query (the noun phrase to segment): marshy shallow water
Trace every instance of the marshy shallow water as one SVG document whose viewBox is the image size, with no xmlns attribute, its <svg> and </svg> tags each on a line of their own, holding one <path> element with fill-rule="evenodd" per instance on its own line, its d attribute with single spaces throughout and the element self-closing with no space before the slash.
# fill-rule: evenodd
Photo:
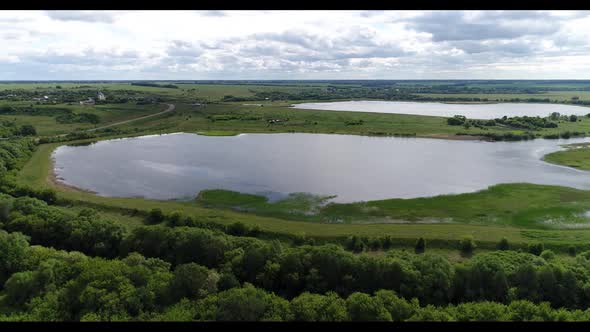
<svg viewBox="0 0 590 332">
<path fill-rule="evenodd" d="M 407 198 L 473 192 L 500 183 L 523 182 L 566 186 L 590 190 L 590 172 L 549 164 L 541 160 L 542 156 L 561 149 L 560 144 L 590 142 L 590 138 L 509 142 L 462 141 L 436 139 L 317 134 L 246 134 L 224 137 L 179 133 L 102 141 L 83 146 L 59 146 L 53 154 L 56 177 L 66 184 L 91 191 L 103 196 L 142 197 L 156 199 L 178 199 L 193 198 L 203 189 L 223 189 L 262 195 L 275 199 L 285 198 L 288 193 L 305 192 L 317 195 L 337 195 L 334 202 L 348 202 L 395 198 Z"/>
</svg>

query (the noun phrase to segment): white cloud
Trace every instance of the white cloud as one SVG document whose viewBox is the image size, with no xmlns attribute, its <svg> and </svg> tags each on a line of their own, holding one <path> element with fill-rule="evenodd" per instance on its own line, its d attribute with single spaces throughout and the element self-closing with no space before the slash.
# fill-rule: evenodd
<svg viewBox="0 0 590 332">
<path fill-rule="evenodd" d="M 466 11 L 264 11 L 1 11 L 0 16 L 0 79 L 292 79 L 328 79 L 381 78 L 402 79 L 457 78 L 589 78 L 590 64 L 586 55 L 590 49 L 590 13 L 582 11 L 559 12 L 535 11 Z"/>
</svg>

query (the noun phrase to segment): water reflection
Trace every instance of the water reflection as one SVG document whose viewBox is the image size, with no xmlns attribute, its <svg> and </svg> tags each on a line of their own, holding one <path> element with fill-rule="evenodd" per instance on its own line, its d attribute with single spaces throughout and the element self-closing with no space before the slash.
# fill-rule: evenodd
<svg viewBox="0 0 590 332">
<path fill-rule="evenodd" d="M 345 202 L 391 198 L 407 198 L 477 191 L 498 183 L 523 182 L 569 186 L 584 189 L 590 189 L 590 173 L 546 163 L 539 159 L 545 154 L 560 149 L 560 144 L 590 141 L 586 138 L 563 140 L 548 140 L 540 139 L 523 142 L 456 141 L 435 139 L 315 134 L 249 134 L 230 137 L 212 137 L 181 133 L 170 135 L 149 136 L 98 142 L 82 146 L 60 146 L 54 153 L 56 175 L 68 184 L 93 191 L 106 196 L 143 197 L 159 199 L 194 198 L 202 189 L 223 189 L 265 195 L 275 200 L 294 192 L 306 192 L 319 195 L 337 195 L 334 201 Z"/>
</svg>

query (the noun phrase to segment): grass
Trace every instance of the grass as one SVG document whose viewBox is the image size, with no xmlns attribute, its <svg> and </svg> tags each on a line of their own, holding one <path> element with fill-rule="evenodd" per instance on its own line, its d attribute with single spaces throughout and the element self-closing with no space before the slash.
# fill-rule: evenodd
<svg viewBox="0 0 590 332">
<path fill-rule="evenodd" d="M 590 143 L 580 143 L 576 144 L 563 145 L 567 149 L 563 151 L 559 151 L 548 154 L 544 157 L 544 160 L 551 163 L 577 168 L 583 170 L 590 170 Z"/>
<path fill-rule="evenodd" d="M 479 129 L 474 127 L 467 130 L 459 126 L 449 126 L 444 117 L 421 116 L 413 115 L 368 113 L 362 112 L 347 112 L 293 109 L 288 107 L 283 103 L 275 103 L 262 107 L 245 105 L 238 103 L 226 103 L 222 104 L 211 104 L 203 108 L 193 107 L 183 104 L 177 104 L 177 109 L 173 115 L 162 119 L 149 119 L 144 122 L 130 124 L 121 128 L 137 128 L 141 126 L 150 126 L 159 125 L 166 128 L 171 132 L 176 131 L 230 135 L 241 133 L 280 133 L 291 132 L 341 134 L 366 135 L 404 135 L 437 138 L 445 138 L 454 136 L 460 132 L 467 132 L 474 135 L 492 132 L 521 134 L 526 131 L 508 129 L 501 127 L 494 127 L 488 130 Z M 268 120 L 279 119 L 284 121 L 278 124 L 270 124 Z M 359 125 L 349 125 L 352 123 L 363 123 Z M 590 127 L 590 121 L 586 124 Z"/>
<path fill-rule="evenodd" d="M 102 121 L 96 125 L 88 123 L 59 123 L 54 116 L 36 115 L 20 115 L 14 114 L 0 115 L 0 120 L 9 120 L 14 121 L 17 125 L 30 124 L 36 128 L 38 135 L 43 136 L 50 136 L 57 135 L 79 130 L 84 130 L 106 125 L 135 118 L 159 112 L 165 109 L 168 105 L 146 105 L 124 104 L 103 105 L 91 106 L 83 106 L 61 104 L 49 106 L 40 105 L 34 107 L 53 109 L 69 109 L 76 113 L 90 113 L 98 115 Z"/>
<path fill-rule="evenodd" d="M 345 224 L 365 224 L 424 223 L 428 224 L 449 223 L 456 223 L 478 225 L 499 225 L 527 228 L 565 228 L 569 227 L 590 228 L 590 218 L 583 217 L 584 212 L 590 209 L 590 192 L 564 187 L 527 184 L 499 184 L 478 192 L 455 195 L 444 195 L 433 197 L 406 199 L 392 199 L 344 204 L 340 203 L 332 203 L 325 205 L 325 198 L 308 195 L 298 194 L 276 202 L 268 202 L 265 197 L 222 190 L 202 191 L 197 201 L 201 206 L 248 212 L 256 215 L 311 222 Z"/>
</svg>

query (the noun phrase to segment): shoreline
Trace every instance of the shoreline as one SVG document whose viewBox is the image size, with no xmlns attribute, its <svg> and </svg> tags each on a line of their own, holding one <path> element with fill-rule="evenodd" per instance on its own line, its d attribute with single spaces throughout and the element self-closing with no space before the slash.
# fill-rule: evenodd
<svg viewBox="0 0 590 332">
<path fill-rule="evenodd" d="M 49 168 L 48 173 L 46 181 L 51 187 L 54 187 L 63 191 L 76 192 L 87 193 L 95 195 L 99 193 L 90 190 L 84 189 L 64 183 L 64 182 L 60 181 L 55 172 L 55 161 L 52 155 L 50 155 L 49 162 L 50 170 Z"/>
</svg>

